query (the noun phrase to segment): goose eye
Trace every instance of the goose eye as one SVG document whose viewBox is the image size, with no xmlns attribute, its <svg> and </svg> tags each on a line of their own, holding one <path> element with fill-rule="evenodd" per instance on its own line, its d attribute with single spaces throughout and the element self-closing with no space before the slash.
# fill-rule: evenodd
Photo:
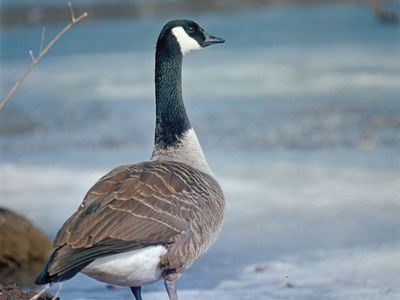
<svg viewBox="0 0 400 300">
<path fill-rule="evenodd" d="M 188 30 L 189 32 L 193 33 L 194 31 L 194 27 L 189 27 Z"/>
</svg>

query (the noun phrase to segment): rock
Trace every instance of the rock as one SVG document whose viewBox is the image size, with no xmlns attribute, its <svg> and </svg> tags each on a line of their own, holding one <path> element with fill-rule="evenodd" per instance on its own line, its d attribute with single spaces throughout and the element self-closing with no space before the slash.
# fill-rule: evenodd
<svg viewBox="0 0 400 300">
<path fill-rule="evenodd" d="M 289 282 L 287 282 L 285 286 L 287 288 L 295 288 L 295 285 L 293 283 Z"/>
<path fill-rule="evenodd" d="M 0 284 L 16 283 L 23 287 L 33 286 L 33 281 L 40 271 L 47 259 L 51 248 L 51 242 L 25 218 L 7 209 L 0 208 Z"/>
<path fill-rule="evenodd" d="M 0 300 L 24 300 L 29 299 L 36 295 L 39 292 L 26 292 L 21 290 L 14 284 L 6 286 L 0 285 Z M 39 300 L 50 300 L 54 297 L 52 295 L 46 292 L 45 293 L 41 295 L 38 299 Z"/>
<path fill-rule="evenodd" d="M 267 271 L 267 267 L 263 266 L 256 266 L 255 271 L 257 273 L 262 273 Z"/>
</svg>

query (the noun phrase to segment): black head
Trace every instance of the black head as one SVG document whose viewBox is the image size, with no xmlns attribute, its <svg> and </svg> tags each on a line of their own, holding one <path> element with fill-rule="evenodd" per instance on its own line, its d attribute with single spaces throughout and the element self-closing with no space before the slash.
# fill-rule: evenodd
<svg viewBox="0 0 400 300">
<path fill-rule="evenodd" d="M 207 33 L 196 23 L 190 20 L 174 20 L 167 23 L 162 30 L 158 39 L 157 48 L 162 47 L 178 48 L 183 55 L 193 50 L 198 50 L 213 44 L 218 43 L 224 43 L 225 41 L 221 38 L 215 37 Z"/>
</svg>

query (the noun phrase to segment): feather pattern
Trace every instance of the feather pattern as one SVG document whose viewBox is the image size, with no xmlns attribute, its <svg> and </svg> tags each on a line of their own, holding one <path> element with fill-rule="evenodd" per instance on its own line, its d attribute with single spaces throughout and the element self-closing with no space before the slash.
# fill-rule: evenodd
<svg viewBox="0 0 400 300">
<path fill-rule="evenodd" d="M 183 163 L 168 161 L 150 161 L 133 165 L 123 166 L 116 168 L 99 180 L 88 192 L 79 208 L 65 223 L 58 233 L 54 243 L 55 250 L 46 268 L 48 274 L 42 274 L 52 281 L 64 280 L 73 276 L 96 258 L 141 248 L 151 245 L 165 245 L 169 251 L 161 258 L 160 268 L 167 271 L 172 270 L 181 272 L 191 265 L 195 259 L 205 252 L 214 241 L 222 223 L 225 203 L 223 194 L 216 180 L 211 176 Z"/>
</svg>

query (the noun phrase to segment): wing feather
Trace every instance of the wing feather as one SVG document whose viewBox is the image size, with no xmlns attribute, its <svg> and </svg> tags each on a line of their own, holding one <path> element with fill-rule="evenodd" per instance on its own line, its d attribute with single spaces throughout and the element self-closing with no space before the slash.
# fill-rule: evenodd
<svg viewBox="0 0 400 300">
<path fill-rule="evenodd" d="M 190 220 L 194 210 L 198 211 L 207 199 L 207 188 L 216 183 L 211 177 L 184 164 L 175 162 L 160 162 L 152 161 L 139 164 L 119 167 L 114 169 L 99 180 L 87 193 L 80 207 L 65 223 L 58 233 L 54 243 L 54 251 L 45 269 L 38 278 L 37 283 L 41 283 L 64 280 L 73 276 L 97 257 L 133 250 L 147 245 L 166 244 L 172 243 L 181 235 L 187 235 L 190 230 Z"/>
</svg>

